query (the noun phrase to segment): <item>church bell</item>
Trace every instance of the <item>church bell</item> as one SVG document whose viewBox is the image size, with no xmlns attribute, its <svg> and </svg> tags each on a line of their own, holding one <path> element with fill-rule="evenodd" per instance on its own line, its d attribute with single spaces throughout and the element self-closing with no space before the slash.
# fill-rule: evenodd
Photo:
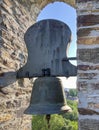
<svg viewBox="0 0 99 130">
<path fill-rule="evenodd" d="M 38 78 L 34 81 L 33 90 L 32 88 L 32 93 L 29 107 L 26 109 L 24 113 L 26 114 L 30 114 L 34 115 L 32 114 L 40 115 L 44 114 L 48 115 L 53 114 L 57 114 L 65 112 L 67 112 L 71 111 L 71 108 L 67 105 L 66 100 L 66 98 L 64 90 L 62 86 L 62 83 L 60 79 L 55 77 L 40 77 L 42 78 Z"/>
</svg>

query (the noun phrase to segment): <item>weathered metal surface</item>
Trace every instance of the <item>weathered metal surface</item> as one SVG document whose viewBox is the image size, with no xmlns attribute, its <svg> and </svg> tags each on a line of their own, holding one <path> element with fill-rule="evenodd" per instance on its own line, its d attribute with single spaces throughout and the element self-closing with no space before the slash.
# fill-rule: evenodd
<svg viewBox="0 0 99 130">
<path fill-rule="evenodd" d="M 63 58 L 67 59 L 66 52 L 71 39 L 71 31 L 69 27 L 64 23 L 60 21 L 49 19 L 51 20 L 45 20 L 38 22 L 30 27 L 25 34 L 25 38 L 24 36 L 25 41 L 28 51 L 28 57 L 26 65 L 19 69 L 19 70 L 17 73 L 17 77 L 20 78 L 25 77 L 29 78 L 43 76 L 44 72 L 43 70 L 47 71 L 48 69 L 51 76 L 64 76 L 68 77 L 70 76 L 74 76 L 77 74 L 77 70 L 75 66 L 71 64 L 68 60 L 64 61 Z"/>
<path fill-rule="evenodd" d="M 63 87 L 62 86 L 61 80 L 59 78 L 53 77 L 42 77 L 37 79 L 36 79 L 34 83 L 32 92 L 31 99 L 29 107 L 25 110 L 25 114 L 53 114 L 57 113 L 70 112 L 71 110 L 71 108 L 67 105 L 66 100 L 66 99 Z"/>
</svg>

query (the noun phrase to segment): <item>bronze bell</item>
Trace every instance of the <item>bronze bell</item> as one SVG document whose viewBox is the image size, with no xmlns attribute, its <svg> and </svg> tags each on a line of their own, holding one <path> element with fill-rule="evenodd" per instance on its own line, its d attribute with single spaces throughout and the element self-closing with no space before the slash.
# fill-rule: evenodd
<svg viewBox="0 0 99 130">
<path fill-rule="evenodd" d="M 53 114 L 57 114 L 65 112 L 67 112 L 71 111 L 71 108 L 67 105 L 66 100 L 66 99 L 63 87 L 62 86 L 61 80 L 59 78 L 53 77 L 43 77 L 36 79 L 34 83 L 32 93 L 29 107 L 26 109 L 24 113 L 27 114 L 40 114 L 38 115 L 44 114 L 48 115 Z"/>
</svg>

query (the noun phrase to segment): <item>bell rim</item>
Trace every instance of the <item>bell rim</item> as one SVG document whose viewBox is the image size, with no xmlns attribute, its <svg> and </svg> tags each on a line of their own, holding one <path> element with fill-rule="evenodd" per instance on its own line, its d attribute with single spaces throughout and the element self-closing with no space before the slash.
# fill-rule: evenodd
<svg viewBox="0 0 99 130">
<path fill-rule="evenodd" d="M 73 110 L 67 105 L 62 105 L 64 106 L 60 105 L 52 105 L 52 104 L 47 106 L 45 105 L 46 106 L 42 105 L 43 106 L 36 104 L 38 105 L 30 105 L 24 112 L 24 114 L 34 115 L 38 115 L 49 114 L 59 114 L 67 112 L 71 112 Z"/>
</svg>

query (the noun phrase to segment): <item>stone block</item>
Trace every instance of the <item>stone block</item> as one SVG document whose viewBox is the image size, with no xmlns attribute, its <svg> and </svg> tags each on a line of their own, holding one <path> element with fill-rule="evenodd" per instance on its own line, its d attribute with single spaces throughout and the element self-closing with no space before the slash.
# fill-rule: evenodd
<svg viewBox="0 0 99 130">
<path fill-rule="evenodd" d="M 91 83 L 91 85 L 90 85 L 93 91 L 97 91 L 98 93 L 99 89 L 99 83 L 95 82 L 97 83 Z"/>
<path fill-rule="evenodd" d="M 91 14 L 87 15 L 82 15 L 78 16 L 77 20 L 78 26 L 78 27 L 85 26 L 89 26 L 98 25 L 99 23 L 99 15 Z"/>
<path fill-rule="evenodd" d="M 96 76 L 99 74 L 95 73 L 79 73 L 78 71 L 78 77 L 79 75 L 80 79 L 88 79 L 86 80 L 96 79 Z"/>
<path fill-rule="evenodd" d="M 0 123 L 7 122 L 5 121 L 11 120 L 12 116 L 13 115 L 7 114 L 0 114 Z"/>
<path fill-rule="evenodd" d="M 99 120 L 93 119 L 87 118 L 89 119 L 85 119 L 79 120 L 79 130 L 98 130 L 99 128 Z"/>
<path fill-rule="evenodd" d="M 94 111 L 95 109 L 99 110 L 99 103 L 89 102 L 88 101 L 88 106 L 89 110 L 91 107 Z"/>
<path fill-rule="evenodd" d="M 80 60 L 84 62 L 94 63 L 95 64 L 99 63 L 99 48 L 94 48 L 96 49 L 79 49 L 77 50 L 78 54 L 78 60 Z"/>
<path fill-rule="evenodd" d="M 21 118 L 23 115 L 26 108 L 20 108 L 20 109 L 16 111 L 16 116 L 17 118 Z"/>
<path fill-rule="evenodd" d="M 88 65 L 79 65 L 77 66 L 78 70 L 82 70 L 85 71 L 90 69 L 90 66 Z"/>
<path fill-rule="evenodd" d="M 79 114 L 84 115 L 95 115 L 93 114 L 99 115 L 99 112 L 95 112 L 97 111 L 90 109 L 92 107 L 91 105 L 89 109 L 87 108 L 78 108 L 78 110 Z M 85 130 L 85 129 L 84 128 L 84 130 Z"/>
<path fill-rule="evenodd" d="M 87 91 L 87 89 L 88 83 L 85 81 L 80 81 L 77 83 L 78 89 L 78 91 Z"/>
<path fill-rule="evenodd" d="M 79 65 L 77 66 L 78 70 L 88 71 L 89 70 L 99 70 L 99 66 L 97 65 L 92 66 L 90 65 Z"/>
<path fill-rule="evenodd" d="M 83 37 L 79 38 L 78 36 L 77 43 L 79 44 L 92 45 L 99 44 L 99 37 L 87 37 L 81 38 Z"/>
<path fill-rule="evenodd" d="M 89 1 L 93 2 L 91 1 L 98 2 L 98 0 L 76 0 L 76 3 L 80 3 L 91 2 Z"/>
<path fill-rule="evenodd" d="M 82 37 L 88 37 L 89 36 L 94 38 L 95 37 L 99 37 L 99 27 L 94 27 L 92 28 L 87 28 L 79 29 L 77 33 L 77 35 L 79 38 Z"/>
</svg>

